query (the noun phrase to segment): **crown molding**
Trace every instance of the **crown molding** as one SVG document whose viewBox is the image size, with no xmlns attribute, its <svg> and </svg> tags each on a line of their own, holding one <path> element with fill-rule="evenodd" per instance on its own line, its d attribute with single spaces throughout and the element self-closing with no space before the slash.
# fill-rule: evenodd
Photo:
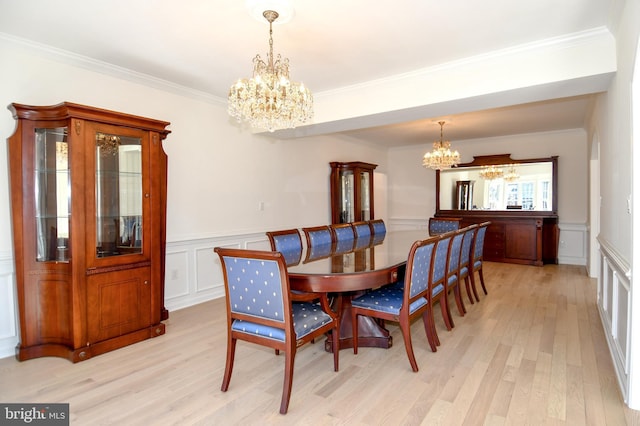
<svg viewBox="0 0 640 426">
<path fill-rule="evenodd" d="M 178 84 L 146 74 L 135 71 L 122 67 L 65 50 L 0 32 L 0 39 L 19 47 L 61 63 L 86 69 L 90 71 L 102 74 L 183 96 L 226 107 L 227 100 L 214 95 Z"/>
</svg>

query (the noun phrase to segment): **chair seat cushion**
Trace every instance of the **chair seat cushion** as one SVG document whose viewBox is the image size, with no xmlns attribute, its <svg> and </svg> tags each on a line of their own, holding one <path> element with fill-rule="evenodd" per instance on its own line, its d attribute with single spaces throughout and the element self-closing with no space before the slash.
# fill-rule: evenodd
<svg viewBox="0 0 640 426">
<path fill-rule="evenodd" d="M 465 266 L 461 268 L 459 273 L 461 277 L 464 277 L 468 275 L 468 268 Z"/>
<path fill-rule="evenodd" d="M 453 285 L 453 283 L 457 282 L 458 278 L 458 276 L 457 275 L 453 275 L 449 277 L 447 282 L 449 286 Z"/>
<path fill-rule="evenodd" d="M 294 302 L 292 305 L 292 313 L 294 328 L 297 339 L 301 338 L 326 324 L 331 322 L 332 318 L 321 309 L 320 305 L 306 302 Z M 233 331 L 259 335 L 263 337 L 281 341 L 285 341 L 285 334 L 284 329 L 273 327 L 242 320 L 234 320 L 231 328 Z"/>
<path fill-rule="evenodd" d="M 479 269 L 482 265 L 482 261 L 479 260 L 474 262 L 474 270 L 475 270 Z"/>
<path fill-rule="evenodd" d="M 432 289 L 432 295 L 435 296 L 442 292 L 444 289 L 444 285 L 442 284 L 440 284 L 438 285 Z"/>
<path fill-rule="evenodd" d="M 399 314 L 403 304 L 404 290 L 395 286 L 386 286 L 372 291 L 352 300 L 352 305 L 360 308 L 393 314 Z M 426 299 L 421 297 L 412 303 L 408 309 L 411 314 L 421 307 L 427 304 Z"/>
</svg>

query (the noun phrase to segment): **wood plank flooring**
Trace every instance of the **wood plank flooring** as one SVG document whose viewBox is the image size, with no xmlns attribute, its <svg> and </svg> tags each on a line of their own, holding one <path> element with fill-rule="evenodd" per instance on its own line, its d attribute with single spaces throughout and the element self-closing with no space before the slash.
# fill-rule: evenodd
<svg viewBox="0 0 640 426">
<path fill-rule="evenodd" d="M 304 346 L 297 353 L 291 400 L 287 416 L 278 414 L 282 387 L 284 356 L 275 356 L 272 350 L 239 342 L 234 372 L 228 393 L 220 392 L 225 356 L 226 335 L 224 301 L 220 299 L 170 313 L 166 334 L 77 364 L 53 357 L 19 362 L 12 358 L 0 359 L 0 402 L 70 402 L 71 425 L 215 425 L 219 424 L 372 425 L 622 425 L 639 423 L 639 413 L 624 407 L 595 303 L 595 281 L 588 278 L 583 267 L 565 266 L 539 267 L 485 263 L 485 276 L 489 294 L 472 306 L 466 299 L 467 314 L 460 318 L 452 302 L 455 328 L 447 333 L 438 310 L 435 318 L 441 343 L 437 353 L 430 352 L 421 320 L 411 327 L 414 349 L 420 371 L 412 373 L 398 327 L 388 324 L 395 340 L 392 349 L 360 348 L 358 356 L 348 349 L 340 353 L 340 372 L 333 372 L 331 355 L 324 352 L 322 342 Z"/>
</svg>

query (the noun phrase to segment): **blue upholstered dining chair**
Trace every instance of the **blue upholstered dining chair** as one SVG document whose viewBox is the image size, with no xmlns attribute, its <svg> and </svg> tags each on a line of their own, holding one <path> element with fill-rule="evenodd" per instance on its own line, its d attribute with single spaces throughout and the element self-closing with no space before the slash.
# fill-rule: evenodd
<svg viewBox="0 0 640 426">
<path fill-rule="evenodd" d="M 334 224 L 330 225 L 332 231 L 334 236 L 335 244 L 335 253 L 342 253 L 350 251 L 353 249 L 355 241 L 353 228 L 350 223 L 343 223 L 341 224 Z"/>
<path fill-rule="evenodd" d="M 335 342 L 339 342 L 339 318 L 330 308 L 325 294 L 319 295 L 321 303 L 291 302 L 289 280 L 283 255 L 279 252 L 273 252 L 224 248 L 216 247 L 215 252 L 219 255 L 222 265 L 225 288 L 227 315 L 227 349 L 225 370 L 221 390 L 226 393 L 229 386 L 234 364 L 236 342 L 240 340 L 272 348 L 285 353 L 284 381 L 280 409 L 280 414 L 286 414 L 290 400 L 296 351 L 298 347 L 328 332 L 332 332 L 334 370 L 338 372 L 339 350 Z"/>
<path fill-rule="evenodd" d="M 471 293 L 470 282 L 470 276 L 469 271 L 471 270 L 471 266 L 470 262 L 472 257 L 471 253 L 473 245 L 473 240 L 478 228 L 478 224 L 473 224 L 465 228 L 460 257 L 460 266 L 459 275 L 460 285 L 462 285 L 463 279 L 465 284 L 467 296 L 471 304 L 475 303 L 474 299 Z"/>
<path fill-rule="evenodd" d="M 375 219 L 370 221 L 369 222 L 369 226 L 370 224 L 371 231 L 374 236 L 383 235 L 386 233 L 386 227 L 384 221 L 381 219 Z"/>
<path fill-rule="evenodd" d="M 372 235 L 370 226 L 367 221 L 360 221 L 358 222 L 354 222 L 351 224 L 353 228 L 356 240 L 354 244 L 354 249 L 360 249 L 369 246 L 371 241 Z"/>
<path fill-rule="evenodd" d="M 486 231 L 491 222 L 487 221 L 479 224 L 478 229 L 475 235 L 473 243 L 472 256 L 470 263 L 471 267 L 469 274 L 471 279 L 471 286 L 477 302 L 479 299 L 475 282 L 475 272 L 478 272 L 478 274 L 483 291 L 485 295 L 487 294 L 483 274 L 483 256 L 484 242 Z"/>
<path fill-rule="evenodd" d="M 305 235 L 307 243 L 307 250 L 305 258 L 305 262 L 329 256 L 332 253 L 334 245 L 334 236 L 328 224 L 323 226 L 319 226 L 302 228 L 302 230 Z"/>
<path fill-rule="evenodd" d="M 300 233 L 297 229 L 290 229 L 286 230 L 265 232 L 269 240 L 272 251 L 278 251 L 282 253 L 288 266 L 291 266 L 299 263 L 301 259 L 303 248 Z"/>
<path fill-rule="evenodd" d="M 369 292 L 355 298 L 351 301 L 353 344 L 354 355 L 358 353 L 358 315 L 372 317 L 383 320 L 395 321 L 399 323 L 409 361 L 414 372 L 418 372 L 418 367 L 413 350 L 410 330 L 412 321 L 418 316 L 422 316 L 427 337 L 434 351 L 436 344 L 432 333 L 435 328 L 433 324 L 432 306 L 428 303 L 428 296 L 431 289 L 429 279 L 430 271 L 432 264 L 434 247 L 438 238 L 433 238 L 423 241 L 416 241 L 412 246 L 408 256 L 404 286 L 385 286 Z"/>
<path fill-rule="evenodd" d="M 449 254 L 447 262 L 447 290 L 449 293 L 454 292 L 454 297 L 460 316 L 464 316 L 466 309 L 462 300 L 459 275 L 460 267 L 461 249 L 464 236 L 464 228 L 453 232 L 453 233 L 450 245 Z"/>
<path fill-rule="evenodd" d="M 432 216 L 429 220 L 429 235 L 437 235 L 457 230 L 459 229 L 460 225 L 461 218 L 448 218 L 440 217 L 436 218 Z"/>
<path fill-rule="evenodd" d="M 447 265 L 450 247 L 453 235 L 453 231 L 440 235 L 436 243 L 433 268 L 431 270 L 431 281 L 432 287 L 431 302 L 432 306 L 439 302 L 442 315 L 446 328 L 450 331 L 454 326 L 453 320 L 451 315 L 448 301 L 447 280 Z M 434 333 L 438 345 L 439 340 L 434 326 Z"/>
<path fill-rule="evenodd" d="M 359 222 L 354 222 L 351 224 L 354 230 L 355 238 L 361 239 L 360 238 L 368 239 L 372 236 L 371 228 L 368 222 L 366 221 L 361 221 Z"/>
<path fill-rule="evenodd" d="M 386 227 L 384 222 L 381 218 L 369 221 L 369 224 L 371 228 L 372 236 L 372 244 L 375 245 L 380 243 L 384 240 L 386 233 Z"/>
</svg>

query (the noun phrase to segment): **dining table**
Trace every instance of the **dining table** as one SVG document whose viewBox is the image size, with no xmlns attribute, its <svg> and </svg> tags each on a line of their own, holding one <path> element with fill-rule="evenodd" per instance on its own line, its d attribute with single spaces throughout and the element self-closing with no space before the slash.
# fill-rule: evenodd
<svg viewBox="0 0 640 426">
<path fill-rule="evenodd" d="M 291 290 L 303 292 L 328 294 L 333 301 L 331 306 L 340 316 L 340 334 L 339 349 L 353 348 L 353 341 L 351 311 L 351 300 L 369 290 L 393 283 L 403 279 L 409 252 L 414 242 L 430 238 L 428 229 L 415 230 L 390 231 L 380 235 L 373 235 L 365 241 L 354 240 L 354 244 L 351 249 L 338 252 L 334 250 L 305 250 L 299 262 L 287 266 Z M 382 322 L 366 316 L 358 316 L 358 345 L 362 347 L 388 348 L 392 346 L 392 337 Z M 324 347 L 329 353 L 332 349 L 331 336 L 329 335 Z M 315 258 L 312 252 L 324 254 Z"/>
</svg>

